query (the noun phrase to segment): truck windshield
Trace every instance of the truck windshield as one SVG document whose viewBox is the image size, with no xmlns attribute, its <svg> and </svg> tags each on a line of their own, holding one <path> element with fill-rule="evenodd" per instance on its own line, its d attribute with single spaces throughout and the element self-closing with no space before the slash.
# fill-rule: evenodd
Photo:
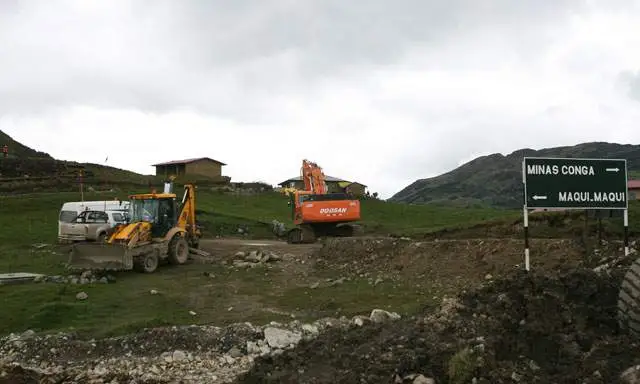
<svg viewBox="0 0 640 384">
<path fill-rule="evenodd" d="M 129 216 L 130 222 L 138 222 L 143 221 L 150 222 L 154 222 L 157 216 L 158 212 L 159 200 L 132 200 L 129 207 Z"/>
</svg>

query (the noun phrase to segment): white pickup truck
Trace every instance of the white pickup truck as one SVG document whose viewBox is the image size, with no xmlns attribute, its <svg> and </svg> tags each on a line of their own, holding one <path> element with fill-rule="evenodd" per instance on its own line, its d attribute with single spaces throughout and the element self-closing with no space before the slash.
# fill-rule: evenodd
<svg viewBox="0 0 640 384">
<path fill-rule="evenodd" d="M 123 201 L 93 201 L 89 202 L 71 202 L 63 204 L 59 215 L 58 236 L 59 243 L 66 243 L 78 241 L 104 241 L 110 229 L 117 225 L 126 223 L 127 219 L 129 202 Z"/>
</svg>

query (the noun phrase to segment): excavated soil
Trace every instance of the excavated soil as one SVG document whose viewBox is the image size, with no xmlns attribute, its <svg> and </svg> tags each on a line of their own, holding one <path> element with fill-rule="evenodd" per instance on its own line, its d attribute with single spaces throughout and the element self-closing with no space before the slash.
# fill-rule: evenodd
<svg viewBox="0 0 640 384">
<path fill-rule="evenodd" d="M 348 330 L 333 329 L 278 356 L 258 358 L 253 369 L 239 379 L 238 383 L 427 383 L 429 378 L 436 383 L 608 383 L 620 383 L 620 374 L 629 367 L 640 363 L 640 345 L 618 333 L 615 317 L 615 308 L 619 286 L 625 266 L 620 266 L 599 274 L 588 268 L 573 268 L 552 272 L 513 272 L 507 277 L 484 284 L 479 288 L 460 295 L 454 300 L 445 300 L 440 311 L 400 320 L 390 324 L 370 324 Z"/>
</svg>

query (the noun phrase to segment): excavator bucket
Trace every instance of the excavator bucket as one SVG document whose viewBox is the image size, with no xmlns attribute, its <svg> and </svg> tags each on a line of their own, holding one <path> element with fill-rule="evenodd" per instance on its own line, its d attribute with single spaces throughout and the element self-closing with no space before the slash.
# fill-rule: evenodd
<svg viewBox="0 0 640 384">
<path fill-rule="evenodd" d="M 110 270 L 114 271 L 121 270 L 129 270 L 133 268 L 133 258 L 130 251 L 126 246 L 118 244 L 100 243 L 78 243 L 73 245 L 71 251 L 68 263 L 68 267 L 73 270 Z"/>
</svg>

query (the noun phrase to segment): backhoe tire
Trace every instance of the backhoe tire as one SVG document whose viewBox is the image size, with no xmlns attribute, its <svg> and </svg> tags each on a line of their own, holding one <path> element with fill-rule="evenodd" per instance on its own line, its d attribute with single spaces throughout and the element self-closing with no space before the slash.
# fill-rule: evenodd
<svg viewBox="0 0 640 384">
<path fill-rule="evenodd" d="M 134 269 L 139 272 L 144 273 L 151 273 L 155 272 L 158 267 L 159 263 L 159 257 L 155 252 L 151 252 L 147 254 L 139 257 L 134 263 Z"/>
<path fill-rule="evenodd" d="M 189 246 L 187 240 L 183 237 L 179 235 L 175 235 L 171 240 L 169 246 L 168 253 L 168 260 L 170 264 L 177 265 L 181 265 L 186 263 L 188 259 L 189 255 Z"/>
<path fill-rule="evenodd" d="M 620 330 L 628 333 L 635 338 L 640 338 L 640 259 L 636 259 L 632 264 L 623 279 L 619 293 L 618 304 L 618 319 Z"/>
</svg>

